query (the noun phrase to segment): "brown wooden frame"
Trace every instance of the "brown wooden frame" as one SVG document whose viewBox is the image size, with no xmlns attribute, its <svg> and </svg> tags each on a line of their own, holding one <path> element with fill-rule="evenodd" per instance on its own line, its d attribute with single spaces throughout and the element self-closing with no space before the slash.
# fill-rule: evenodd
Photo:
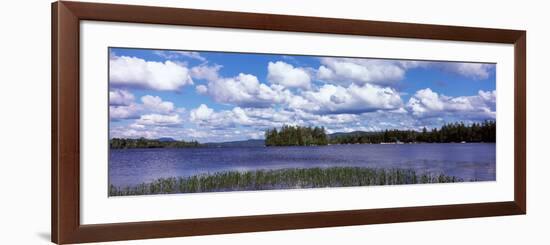
<svg viewBox="0 0 550 245">
<path fill-rule="evenodd" d="M 73 2 L 61 1 L 52 4 L 52 74 L 51 83 L 52 103 L 51 202 L 51 240 L 59 244 L 200 235 L 326 227 L 447 219 L 526 214 L 526 31 L 418 24 L 295 16 L 171 8 Z M 515 114 L 514 201 L 485 203 L 357 210 L 214 218 L 87 225 L 80 225 L 80 132 L 79 53 L 79 24 L 81 20 L 105 21 L 249 29 L 390 37 L 484 42 L 514 44 L 515 53 L 514 84 L 515 88 L 514 109 Z"/>
</svg>

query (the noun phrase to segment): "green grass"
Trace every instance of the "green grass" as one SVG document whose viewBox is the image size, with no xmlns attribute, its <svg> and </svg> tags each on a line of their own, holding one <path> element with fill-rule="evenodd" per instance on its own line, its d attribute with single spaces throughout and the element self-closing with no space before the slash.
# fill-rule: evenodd
<svg viewBox="0 0 550 245">
<path fill-rule="evenodd" d="M 447 175 L 426 173 L 418 174 L 412 169 L 389 169 L 354 167 L 333 167 L 329 168 L 296 168 L 273 170 L 260 170 L 243 172 L 231 171 L 185 177 L 160 178 L 151 182 L 133 186 L 121 187 L 109 186 L 109 196 L 118 196 L 187 193 L 214 192 L 260 190 L 336 187 L 413 184 L 436 183 L 462 182 L 462 179 Z"/>
</svg>

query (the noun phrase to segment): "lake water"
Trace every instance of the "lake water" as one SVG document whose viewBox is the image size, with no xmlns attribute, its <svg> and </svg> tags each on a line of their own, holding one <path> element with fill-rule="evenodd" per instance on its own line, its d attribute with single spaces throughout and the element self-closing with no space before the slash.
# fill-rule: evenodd
<svg viewBox="0 0 550 245">
<path fill-rule="evenodd" d="M 109 183 L 119 187 L 133 185 L 154 180 L 163 177 L 172 177 L 185 176 L 231 170 L 242 171 L 261 169 L 300 168 L 317 167 L 352 166 L 382 168 L 402 168 L 413 169 L 420 173 L 428 172 L 459 177 L 468 180 L 473 179 L 483 181 L 495 180 L 495 166 L 496 160 L 495 144 L 474 143 L 462 144 L 451 144 L 375 144 L 337 145 L 302 147 L 241 147 L 207 148 L 153 149 L 132 149 L 110 150 L 109 163 Z"/>
</svg>

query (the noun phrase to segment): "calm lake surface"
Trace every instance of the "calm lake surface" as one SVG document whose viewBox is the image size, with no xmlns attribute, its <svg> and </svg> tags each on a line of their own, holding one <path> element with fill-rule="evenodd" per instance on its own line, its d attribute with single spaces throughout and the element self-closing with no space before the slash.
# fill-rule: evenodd
<svg viewBox="0 0 550 245">
<path fill-rule="evenodd" d="M 109 163 L 109 183 L 119 187 L 139 184 L 145 182 L 149 182 L 162 177 L 172 177 L 185 176 L 231 170 L 242 171 L 264 169 L 352 166 L 380 168 L 397 168 L 414 169 L 418 174 L 426 172 L 454 176 L 469 180 L 488 181 L 495 180 L 496 151 L 495 144 L 482 143 L 450 144 L 370 144 L 284 147 L 244 147 L 161 149 L 132 149 L 110 150 Z"/>
</svg>

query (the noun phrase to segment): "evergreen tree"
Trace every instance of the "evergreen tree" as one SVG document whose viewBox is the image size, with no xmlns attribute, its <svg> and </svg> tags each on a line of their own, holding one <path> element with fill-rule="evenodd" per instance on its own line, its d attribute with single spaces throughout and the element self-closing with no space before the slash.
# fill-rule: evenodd
<svg viewBox="0 0 550 245">
<path fill-rule="evenodd" d="M 481 123 L 474 123 L 467 125 L 462 122 L 444 124 L 440 129 L 434 128 L 430 131 L 426 128 L 422 128 L 422 131 L 406 130 L 391 130 L 387 129 L 383 131 L 375 132 L 365 132 L 357 134 L 346 135 L 335 137 L 330 139 L 330 144 L 362 144 L 369 143 L 376 144 L 386 142 L 386 143 L 395 142 L 411 143 L 415 142 L 428 143 L 449 143 L 453 142 L 457 143 L 464 142 L 496 142 L 496 121 L 485 121 Z"/>
<path fill-rule="evenodd" d="M 328 145 L 328 138 L 325 131 L 325 127 L 308 127 L 294 126 L 284 125 L 279 131 L 275 128 L 266 130 L 265 133 L 265 146 L 300 146 L 323 145 Z"/>
</svg>

